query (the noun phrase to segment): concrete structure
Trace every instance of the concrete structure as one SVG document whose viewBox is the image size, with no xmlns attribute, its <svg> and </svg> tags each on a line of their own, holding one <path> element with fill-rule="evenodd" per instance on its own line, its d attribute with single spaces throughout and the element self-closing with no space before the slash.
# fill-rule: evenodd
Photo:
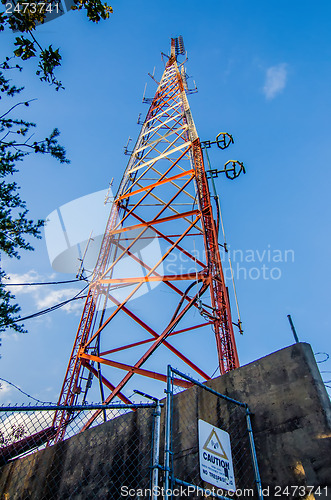
<svg viewBox="0 0 331 500">
<path fill-rule="evenodd" d="M 331 405 L 310 345 L 303 343 L 299 343 L 270 355 L 240 368 L 208 383 L 213 388 L 236 399 L 247 402 L 254 415 L 252 419 L 261 477 L 264 488 L 270 487 L 270 492 L 274 492 L 275 486 L 281 486 L 282 490 L 287 486 L 310 486 L 325 488 L 316 498 L 331 498 Z M 284 493 L 280 498 L 287 498 Z M 324 495 L 328 490 L 328 496 Z"/>
<path fill-rule="evenodd" d="M 210 381 L 207 385 L 219 392 L 247 403 L 253 414 L 252 419 L 261 477 L 266 498 L 331 498 L 331 405 L 309 344 L 299 343 L 284 349 Z M 120 493 L 122 484 L 135 488 L 145 488 L 149 485 L 151 441 L 153 416 L 149 409 L 142 409 L 122 416 L 76 436 L 65 442 L 8 464 L 1 469 L 0 499 L 38 500 L 54 498 L 101 499 L 131 498 Z M 214 425 L 228 418 L 225 411 L 221 412 L 214 396 L 199 388 L 193 387 L 175 396 L 173 418 L 175 462 L 175 471 L 190 470 L 193 476 L 199 475 L 198 451 L 195 431 L 198 417 L 209 421 Z M 320 495 L 301 494 L 307 486 L 320 487 Z M 303 487 L 292 496 L 294 486 Z M 290 488 L 288 496 L 282 492 L 286 486 Z"/>
</svg>

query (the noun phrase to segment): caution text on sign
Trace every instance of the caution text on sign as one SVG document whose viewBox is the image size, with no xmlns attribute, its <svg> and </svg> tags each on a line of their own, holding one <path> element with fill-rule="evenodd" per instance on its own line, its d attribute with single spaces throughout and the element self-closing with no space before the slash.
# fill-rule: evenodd
<svg viewBox="0 0 331 500">
<path fill-rule="evenodd" d="M 236 490 L 232 458 L 230 438 L 229 434 L 221 429 L 214 426 L 200 419 L 199 420 L 199 450 L 200 476 L 202 480 L 207 482 L 212 485 L 222 489 L 234 491 Z"/>
</svg>

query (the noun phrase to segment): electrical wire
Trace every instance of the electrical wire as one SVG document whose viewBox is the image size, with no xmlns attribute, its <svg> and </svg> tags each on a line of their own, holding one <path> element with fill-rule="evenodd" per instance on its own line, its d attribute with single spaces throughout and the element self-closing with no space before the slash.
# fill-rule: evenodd
<svg viewBox="0 0 331 500">
<path fill-rule="evenodd" d="M 49 285 L 66 284 L 83 281 L 87 281 L 88 278 L 79 278 L 81 279 L 76 279 L 63 281 L 43 282 L 22 283 L 2 283 L 3 286 L 34 286 Z"/>
<path fill-rule="evenodd" d="M 42 401 L 30 395 L 21 389 L 13 383 L 7 380 L 0 377 L 0 380 L 12 386 L 26 396 L 31 399 L 37 402 L 44 404 L 48 404 L 52 405 L 56 403 Z"/>
<path fill-rule="evenodd" d="M 213 378 L 219 369 L 219 366 L 217 366 L 217 367 L 211 376 L 211 378 Z"/>
<path fill-rule="evenodd" d="M 319 364 L 323 363 L 329 360 L 330 356 L 328 353 L 324 352 L 316 352 L 318 353 L 314 353 L 315 358 L 317 357 L 315 356 L 321 355 L 325 355 L 326 357 L 320 361 L 317 361 L 316 359 L 316 363 Z"/>
<path fill-rule="evenodd" d="M 22 318 L 17 319 L 15 322 L 16 323 L 20 322 L 40 316 L 48 313 L 58 309 L 71 302 L 72 301 L 85 298 L 88 296 L 86 295 L 82 295 L 84 296 L 74 297 L 63 302 L 55 305 L 50 308 L 46 309 Z"/>
<path fill-rule="evenodd" d="M 318 352 L 314 354 L 316 361 L 316 363 L 319 364 L 324 363 L 330 359 L 330 355 L 326 352 Z M 331 380 L 324 381 L 322 377 L 322 381 L 326 389 L 331 389 L 331 385 L 329 385 L 331 382 Z M 316 356 L 318 356 L 319 355 L 324 355 L 325 357 L 326 358 L 319 361 L 317 361 Z M 323 370 L 319 372 L 322 374 L 327 373 L 331 373 L 331 371 L 329 370 Z M 331 399 L 331 394 L 327 391 L 330 401 Z"/>
<path fill-rule="evenodd" d="M 88 297 L 85 295 L 82 296 L 80 294 L 90 285 L 88 284 L 73 297 L 55 305 L 51 307 L 30 315 L 20 318 L 15 321 L 15 323 L 21 322 L 26 320 L 29 319 L 43 315 L 58 309 L 71 302 L 72 301 L 84 298 Z"/>
<path fill-rule="evenodd" d="M 71 302 L 72 301 L 85 298 L 88 296 L 86 295 L 79 295 L 85 290 L 89 287 L 89 283 L 73 297 L 55 305 L 51 307 L 24 317 L 16 320 L 15 323 L 21 322 L 26 320 L 29 319 L 43 315 L 58 309 Z M 116 289 L 123 288 L 128 286 L 132 286 L 132 284 L 122 284 L 124 285 L 119 285 L 111 289 Z"/>
</svg>

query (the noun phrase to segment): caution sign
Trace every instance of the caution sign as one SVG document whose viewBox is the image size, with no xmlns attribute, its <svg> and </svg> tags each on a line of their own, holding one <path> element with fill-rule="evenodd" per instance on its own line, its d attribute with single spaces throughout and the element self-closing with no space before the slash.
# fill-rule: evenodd
<svg viewBox="0 0 331 500">
<path fill-rule="evenodd" d="M 231 450 L 230 437 L 228 433 L 200 419 L 199 420 L 199 451 L 200 473 L 201 479 L 221 489 L 234 491 L 236 490 Z"/>
</svg>

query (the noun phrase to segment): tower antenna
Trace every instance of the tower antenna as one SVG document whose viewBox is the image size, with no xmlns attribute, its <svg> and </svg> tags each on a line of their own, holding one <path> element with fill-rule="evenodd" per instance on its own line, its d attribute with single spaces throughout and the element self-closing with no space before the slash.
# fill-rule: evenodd
<svg viewBox="0 0 331 500">
<path fill-rule="evenodd" d="M 70 406 L 86 400 L 87 390 L 91 391 L 91 398 L 95 397 L 101 383 L 104 404 L 120 400 L 125 403 L 132 403 L 129 396 L 139 380 L 141 390 L 155 391 L 159 381 L 166 382 L 167 364 L 175 359 L 178 366 L 205 381 L 210 379 L 217 361 L 221 375 L 238 367 L 239 363 L 232 323 L 228 293 L 223 273 L 218 241 L 218 231 L 215 221 L 200 140 L 194 123 L 177 57 L 185 54 L 183 38 L 171 39 L 171 54 L 131 154 L 111 210 L 59 398 L 59 405 Z M 72 418 L 72 411 L 57 410 L 53 424 L 57 431 L 55 442 L 64 438 L 66 427 Z M 98 410 L 90 416 L 83 429 L 90 427 L 102 412 Z M 189 387 L 190 383 L 181 379 L 174 379 L 174 383 L 183 388 Z"/>
</svg>

